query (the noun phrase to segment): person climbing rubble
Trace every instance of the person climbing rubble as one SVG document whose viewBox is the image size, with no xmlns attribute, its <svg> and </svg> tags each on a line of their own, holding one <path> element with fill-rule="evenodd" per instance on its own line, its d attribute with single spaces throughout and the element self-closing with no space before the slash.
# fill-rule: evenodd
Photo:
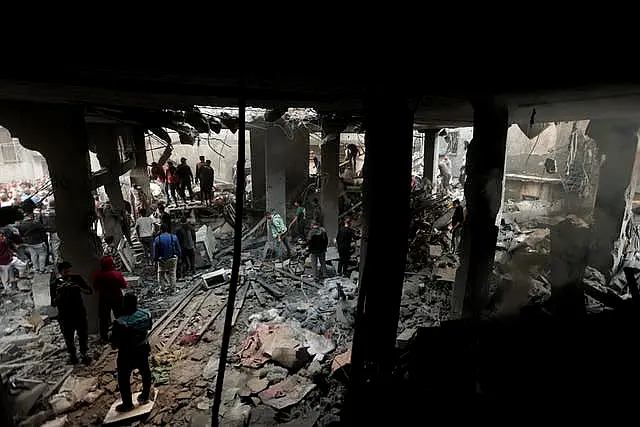
<svg viewBox="0 0 640 427">
<path fill-rule="evenodd" d="M 180 165 L 176 168 L 176 172 L 179 178 L 179 192 L 180 196 L 185 204 L 187 203 L 186 198 L 186 194 L 185 190 L 188 190 L 190 200 L 193 201 L 194 200 L 192 188 L 192 185 L 194 178 L 191 168 L 188 166 L 186 158 L 182 157 L 180 160 Z"/>
<path fill-rule="evenodd" d="M 351 226 L 351 219 L 347 217 L 342 224 L 340 224 L 336 240 L 339 257 L 338 272 L 339 276 L 341 274 L 345 277 L 349 277 L 349 265 L 351 254 L 351 250 L 352 242 L 355 237 L 355 231 Z"/>
<path fill-rule="evenodd" d="M 102 245 L 103 253 L 104 256 L 108 256 L 113 258 L 115 264 L 115 268 L 120 271 L 122 271 L 123 265 L 121 256 L 116 247 L 115 242 L 115 238 L 112 236 L 105 236 L 104 241 Z"/>
<path fill-rule="evenodd" d="M 47 234 L 42 222 L 36 220 L 32 211 L 19 225 L 18 227 L 22 241 L 31 260 L 32 268 L 39 273 L 45 273 L 46 267 L 46 262 L 48 253 L 47 246 Z"/>
<path fill-rule="evenodd" d="M 0 281 L 1 281 L 5 291 L 10 291 L 11 287 L 12 269 L 17 269 L 19 276 L 23 276 L 27 265 L 16 256 L 16 251 L 17 249 L 15 244 L 11 238 L 12 233 L 5 228 L 0 229 Z"/>
<path fill-rule="evenodd" d="M 105 256 L 100 259 L 101 270 L 96 273 L 93 278 L 94 288 L 98 295 L 99 299 L 98 311 L 100 336 L 103 341 L 108 341 L 108 334 L 111 323 L 111 313 L 113 312 L 114 319 L 120 316 L 122 304 L 122 289 L 126 289 L 128 285 L 121 272 L 116 269 L 114 259 L 109 256 Z"/>
<path fill-rule="evenodd" d="M 291 257 L 291 252 L 288 241 L 287 228 L 281 215 L 273 209 L 269 212 L 267 212 L 265 216 L 271 236 L 271 242 L 272 243 L 277 257 L 281 258 L 281 245 L 284 245 L 287 252 L 287 258 Z M 266 254 L 266 250 L 267 246 L 265 246 L 265 256 Z M 267 245 L 269 245 L 270 241 L 267 241 Z"/>
<path fill-rule="evenodd" d="M 75 344 L 75 335 L 77 331 L 79 342 L 82 362 L 87 365 L 92 361 L 88 354 L 88 333 L 87 314 L 81 294 L 91 295 L 92 291 L 81 276 L 72 274 L 72 266 L 70 262 L 64 261 L 58 265 L 59 277 L 54 280 L 50 285 L 51 305 L 57 308 L 60 325 L 66 346 L 70 356 L 70 363 L 75 364 L 78 362 Z"/>
<path fill-rule="evenodd" d="M 128 293 L 123 296 L 122 314 L 114 322 L 111 338 L 112 348 L 118 349 L 117 366 L 118 385 L 123 402 L 115 407 L 118 412 L 127 412 L 134 408 L 130 383 L 132 371 L 137 368 L 142 378 L 142 391 L 137 399 L 139 404 L 146 404 L 151 397 L 151 374 L 149 362 L 150 348 L 148 340 L 148 333 L 152 326 L 152 319 L 149 311 L 138 308 L 137 297 L 132 293 Z"/>
<path fill-rule="evenodd" d="M 297 200 L 294 204 L 296 208 L 296 215 L 288 227 L 290 231 L 295 224 L 295 231 L 294 236 L 299 239 L 304 239 L 305 235 L 306 221 L 306 210 L 303 206 L 301 201 Z"/>
<path fill-rule="evenodd" d="M 310 255 L 313 276 L 316 281 L 319 282 L 326 276 L 326 264 L 325 260 L 326 256 L 326 252 L 328 245 L 328 236 L 326 230 L 321 226 L 319 221 L 315 220 L 312 225 L 307 238 L 307 242 Z M 320 272 L 318 272 L 318 262 L 320 262 Z"/>
<path fill-rule="evenodd" d="M 194 227 L 188 222 L 187 218 L 182 218 L 181 223 L 181 227 L 175 232 L 179 242 L 182 254 L 180 261 L 180 275 L 185 278 L 188 274 L 195 275 L 195 249 L 196 235 Z"/>
<path fill-rule="evenodd" d="M 158 281 L 161 288 L 168 288 L 171 292 L 175 291 L 177 276 L 177 263 L 182 254 L 180 245 L 176 235 L 170 233 L 167 226 L 164 222 L 161 226 L 161 234 L 155 238 L 154 244 L 153 259 L 157 263 Z"/>
<path fill-rule="evenodd" d="M 154 219 L 150 216 L 145 208 L 141 208 L 139 212 L 140 216 L 137 218 L 135 226 L 136 233 L 143 247 L 145 258 L 150 265 L 152 262 L 153 242 L 156 229 L 156 225 Z"/>
</svg>

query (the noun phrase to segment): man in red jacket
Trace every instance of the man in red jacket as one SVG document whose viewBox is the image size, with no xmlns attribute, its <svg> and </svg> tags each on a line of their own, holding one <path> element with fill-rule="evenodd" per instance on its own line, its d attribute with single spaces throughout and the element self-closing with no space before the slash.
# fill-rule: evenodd
<svg viewBox="0 0 640 427">
<path fill-rule="evenodd" d="M 123 295 L 121 290 L 127 288 L 127 283 L 121 273 L 115 267 L 115 263 L 113 258 L 109 256 L 105 256 L 100 259 L 101 270 L 95 274 L 93 280 L 95 289 L 99 297 L 99 326 L 101 339 L 108 342 L 108 334 L 111 321 L 111 314 L 112 310 L 115 318 L 119 317 L 121 312 Z"/>
</svg>

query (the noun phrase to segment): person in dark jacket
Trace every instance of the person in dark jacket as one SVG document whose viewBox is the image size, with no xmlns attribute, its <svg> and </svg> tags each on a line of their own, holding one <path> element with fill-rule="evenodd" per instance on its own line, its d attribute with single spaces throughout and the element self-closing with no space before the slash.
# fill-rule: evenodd
<svg viewBox="0 0 640 427">
<path fill-rule="evenodd" d="M 351 255 L 351 248 L 352 242 L 355 236 L 355 231 L 351 226 L 351 222 L 349 218 L 346 218 L 339 228 L 336 240 L 339 257 L 338 274 L 343 274 L 344 277 L 348 277 L 348 266 Z"/>
<path fill-rule="evenodd" d="M 211 160 L 207 160 L 200 168 L 198 172 L 198 178 L 200 182 L 201 200 L 202 204 L 206 205 L 210 204 L 213 195 L 214 177 L 215 174 L 213 169 L 211 166 Z"/>
<path fill-rule="evenodd" d="M 150 348 L 148 340 L 148 333 L 152 326 L 152 319 L 149 311 L 138 308 L 136 295 L 127 292 L 123 298 L 122 315 L 114 321 L 111 339 L 112 347 L 118 349 L 117 366 L 118 384 L 122 399 L 122 403 L 116 406 L 116 411 L 121 412 L 131 411 L 134 407 L 132 397 L 130 380 L 133 369 L 137 368 L 142 378 L 143 385 L 142 390 L 137 400 L 140 405 L 148 402 L 151 396 L 151 373 L 149 363 Z"/>
<path fill-rule="evenodd" d="M 111 323 L 111 313 L 113 312 L 114 317 L 118 318 L 121 312 L 122 302 L 122 289 L 127 289 L 127 283 L 120 271 L 115 268 L 115 263 L 113 258 L 109 256 L 105 256 L 100 259 L 101 270 L 95 274 L 93 278 L 94 288 L 99 297 L 99 309 L 98 311 L 100 336 L 102 340 L 108 341 L 108 334 Z"/>
<path fill-rule="evenodd" d="M 325 262 L 326 252 L 328 245 L 328 236 L 326 230 L 321 226 L 317 220 L 313 222 L 307 238 L 308 248 L 309 249 L 313 275 L 315 280 L 319 282 L 322 278 L 326 276 L 326 264 Z M 320 264 L 320 274 L 318 271 L 317 265 L 319 260 Z"/>
<path fill-rule="evenodd" d="M 50 285 L 51 305 L 58 308 L 58 317 L 67 349 L 70 355 L 70 362 L 73 364 L 77 363 L 77 358 L 75 344 L 75 334 L 77 331 L 80 347 L 80 351 L 83 363 L 89 364 L 91 360 L 88 354 L 88 330 L 86 310 L 83 301 L 82 294 L 92 294 L 92 291 L 81 276 L 72 274 L 72 267 L 71 263 L 64 261 L 58 265 L 59 277 L 52 281 Z"/>
<path fill-rule="evenodd" d="M 45 273 L 46 264 L 46 260 L 48 252 L 47 247 L 47 234 L 43 224 L 35 219 L 33 213 L 30 213 L 20 224 L 18 227 L 25 248 L 29 255 L 33 269 L 40 273 Z"/>
<path fill-rule="evenodd" d="M 186 204 L 186 194 L 185 190 L 189 190 L 189 196 L 191 201 L 193 201 L 193 197 L 192 184 L 194 177 L 191 168 L 187 164 L 187 159 L 183 157 L 180 160 L 180 164 L 176 169 L 179 179 L 180 185 L 179 189 L 179 193 L 185 204 Z"/>
<path fill-rule="evenodd" d="M 195 275 L 195 250 L 196 234 L 194 228 L 187 220 L 187 218 L 182 218 L 181 223 L 181 227 L 175 232 L 179 242 L 181 250 L 181 276 L 185 276 L 188 274 Z"/>
<path fill-rule="evenodd" d="M 179 193 L 180 178 L 177 172 L 177 169 L 173 161 L 168 161 L 167 164 L 168 165 L 166 173 L 168 186 L 170 194 L 173 199 L 176 206 L 178 205 L 178 201 L 176 193 L 178 191 Z M 170 201 L 169 195 L 167 195 L 167 205 Z"/>
<path fill-rule="evenodd" d="M 462 230 L 464 221 L 464 210 L 459 200 L 453 200 L 454 212 L 451 225 L 452 227 L 452 252 L 456 254 L 459 249 L 460 243 Z"/>
</svg>

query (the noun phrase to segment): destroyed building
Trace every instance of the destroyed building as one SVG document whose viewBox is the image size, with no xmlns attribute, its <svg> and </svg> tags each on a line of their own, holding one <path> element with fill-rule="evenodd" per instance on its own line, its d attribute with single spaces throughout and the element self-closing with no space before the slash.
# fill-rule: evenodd
<svg viewBox="0 0 640 427">
<path fill-rule="evenodd" d="M 454 405 L 482 405 L 494 414 L 503 406 L 525 409 L 543 396 L 552 410 L 576 411 L 597 394 L 598 410 L 616 404 L 625 407 L 636 398 L 611 392 L 637 376 L 635 367 L 623 378 L 592 364 L 631 354 L 637 242 L 632 206 L 638 123 L 632 113 L 621 116 L 609 105 L 602 108 L 602 92 L 581 91 L 582 102 L 559 86 L 509 87 L 480 96 L 471 86 L 484 87 L 474 79 L 458 92 L 443 73 L 440 91 L 428 88 L 420 71 L 392 78 L 376 71 L 364 78 L 346 72 L 288 80 L 288 74 L 257 67 L 249 84 L 241 90 L 218 70 L 174 77 L 157 69 L 146 77 L 134 77 L 125 70 L 60 70 L 78 83 L 73 89 L 42 74 L 30 92 L 8 74 L 0 82 L 14 96 L 0 102 L 0 121 L 25 147 L 40 152 L 47 160 L 56 207 L 56 231 L 62 240 L 63 254 L 88 281 L 101 254 L 91 226 L 94 221 L 93 189 L 103 187 L 116 212 L 125 209 L 119 178 L 129 171 L 131 183 L 150 193 L 146 136 L 150 133 L 172 145 L 168 129 L 178 132 L 181 143 L 195 143 L 215 127 L 239 130 L 240 142 L 248 136 L 252 197 L 245 207 L 242 191 L 220 190 L 211 209 L 190 203 L 169 210 L 173 225 L 186 216 L 199 226 L 203 262 L 196 277 L 181 281 L 175 295 L 158 292 L 152 270 L 136 262 L 137 245 L 132 249 L 129 286 L 152 311 L 156 320 L 151 335 L 153 376 L 157 393 L 149 413 L 130 423 L 140 425 L 207 425 L 212 421 L 235 425 L 309 425 L 407 423 L 425 416 L 420 410 L 428 404 L 437 417 Z M 3 383 L 18 419 L 38 425 L 50 420 L 59 425 L 92 425 L 101 424 L 118 398 L 114 352 L 92 340 L 91 345 L 98 356 L 89 367 L 65 365 L 59 328 L 49 312 L 48 278 L 36 277 L 2 300 L 6 317 L 1 339 Z M 303 243 L 294 245 L 295 258 L 266 261 L 268 234 L 263 220 L 265 211 L 274 209 L 287 218 L 295 211 L 291 203 L 308 187 L 313 188 L 322 221 L 332 242 L 343 214 L 352 216 L 360 233 L 350 277 L 311 282 Z M 564 212 L 547 211 L 522 221 L 504 200 L 510 128 L 515 123 L 527 137 L 518 151 L 520 175 L 529 175 L 528 149 L 552 176 L 569 157 L 586 159 L 587 146 L 597 145 L 592 166 L 597 173 L 571 171 L 571 166 L 590 162 L 569 162 L 561 189 L 510 189 L 518 203 L 537 198 L 568 199 L 573 192 L 579 195 Z M 418 185 L 411 189 L 414 130 L 424 134 L 424 176 L 435 176 L 440 152 L 435 142 L 441 130 L 473 125 L 473 135 L 465 154 L 466 184 L 443 196 Z M 359 201 L 341 209 L 341 133 L 364 134 L 365 154 Z M 534 128 L 584 120 L 574 153 L 555 157 L 555 167 L 533 149 L 537 135 Z M 239 95 L 242 103 L 267 107 L 261 117 L 217 113 L 205 120 L 192 105 L 235 105 Z M 466 209 L 461 246 L 452 254 L 449 226 L 454 213 L 450 203 L 461 195 Z M 313 133 L 320 133 L 320 180 L 309 183 L 309 142 Z M 288 107 L 304 105 L 318 113 L 309 123 L 288 115 Z M 87 297 L 92 333 L 97 330 L 95 298 Z M 229 352 L 221 352 L 224 324 L 232 325 Z M 145 82 L 159 91 L 152 97 L 130 89 Z M 102 170 L 92 174 L 88 151 L 96 151 Z M 212 414 L 211 399 L 222 395 L 221 412 Z M 613 106 L 626 96 L 612 89 L 609 95 Z M 237 285 L 237 299 L 226 307 L 232 283 Z M 224 371 L 223 388 L 215 387 L 221 360 Z M 114 80 L 108 95 L 101 86 L 103 80 Z M 336 262 L 336 249 L 330 249 L 326 258 Z M 195 81 L 206 94 L 194 95 Z M 589 99 L 598 97 L 599 103 L 589 110 Z M 236 200 L 246 213 L 236 215 Z M 234 253 L 234 231 L 240 250 Z"/>
</svg>

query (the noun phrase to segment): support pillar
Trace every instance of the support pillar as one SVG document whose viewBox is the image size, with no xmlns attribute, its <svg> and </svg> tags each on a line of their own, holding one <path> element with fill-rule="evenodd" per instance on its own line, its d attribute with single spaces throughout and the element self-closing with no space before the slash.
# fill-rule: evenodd
<svg viewBox="0 0 640 427">
<path fill-rule="evenodd" d="M 638 143 L 638 122 L 625 119 L 605 120 L 591 120 L 587 131 L 588 135 L 597 141 L 600 153 L 604 154 L 604 160 L 600 167 L 598 190 L 595 201 L 592 243 L 589 260 L 590 265 L 597 268 L 608 278 L 611 274 L 612 269 L 616 268 L 624 254 L 627 242 L 626 230 L 629 222 L 632 218 L 631 206 L 634 189 L 633 171 Z"/>
<path fill-rule="evenodd" d="M 266 130 L 265 145 L 265 162 L 266 184 L 266 210 L 274 209 L 286 219 L 286 161 L 287 163 L 286 151 L 288 144 L 287 137 L 279 126 L 269 124 Z"/>
<path fill-rule="evenodd" d="M 105 236 L 113 236 L 115 245 L 118 245 L 123 236 L 121 221 L 122 215 L 125 209 L 124 197 L 122 193 L 119 174 L 120 170 L 120 161 L 117 143 L 117 134 L 114 126 L 102 124 L 92 124 L 87 127 L 89 136 L 96 147 L 98 159 L 102 168 L 106 169 L 109 176 L 108 182 L 104 186 L 112 209 L 105 209 L 104 228 L 104 232 Z"/>
<path fill-rule="evenodd" d="M 142 207 L 148 211 L 150 208 L 150 204 L 153 199 L 150 187 L 150 179 L 148 169 L 146 147 L 146 142 L 143 128 L 133 128 L 132 135 L 135 149 L 134 153 L 135 157 L 135 167 L 130 172 L 130 180 L 132 186 L 140 186 L 141 191 L 144 195 Z"/>
<path fill-rule="evenodd" d="M 474 136 L 467 151 L 465 193 L 467 214 L 463 231 L 461 264 L 457 272 L 452 303 L 452 318 L 463 317 L 478 318 L 489 301 L 488 279 L 494 260 L 498 229 L 495 223 L 500 208 L 503 182 L 508 122 L 508 111 L 506 105 L 493 98 L 483 98 L 474 101 Z"/>
<path fill-rule="evenodd" d="M 266 209 L 266 168 L 266 153 L 265 149 L 266 131 L 262 129 L 252 128 L 250 131 L 250 145 L 251 167 L 252 195 L 253 209 Z"/>
<path fill-rule="evenodd" d="M 323 225 L 327 232 L 330 245 L 334 245 L 338 230 L 339 206 L 339 202 L 338 198 L 340 189 L 339 170 L 340 146 L 340 131 L 342 130 L 340 125 L 328 121 L 323 124 L 323 131 L 324 135 L 321 150 L 321 169 L 323 186 L 321 192 L 322 221 Z"/>
<path fill-rule="evenodd" d="M 47 161 L 56 204 L 56 230 L 62 242 L 61 247 L 63 259 L 72 263 L 74 272 L 80 275 L 90 284 L 90 277 L 98 268 L 98 260 L 102 252 L 100 241 L 91 230 L 94 219 L 94 204 L 91 196 L 92 184 L 83 108 L 64 105 L 49 105 L 33 103 L 7 103 L 0 103 L 0 118 L 19 139 L 25 147 L 41 152 Z M 83 296 L 88 315 L 89 333 L 95 333 L 98 329 L 98 313 L 97 294 Z"/>
<path fill-rule="evenodd" d="M 436 185 L 435 185 L 438 173 L 438 150 L 436 137 L 439 131 L 438 129 L 427 129 L 422 132 L 424 137 L 423 152 L 423 181 L 428 179 L 432 186 L 432 193 L 436 193 Z"/>
<path fill-rule="evenodd" d="M 352 352 L 352 362 L 345 425 L 372 424 L 380 421 L 381 411 L 389 410 L 393 405 L 389 404 L 392 372 L 395 361 L 395 347 L 408 243 L 407 238 L 410 216 L 410 192 L 413 138 L 413 115 L 404 99 L 380 99 L 368 106 L 366 121 L 366 154 L 364 166 L 363 199 L 364 219 L 361 248 L 361 275 L 356 322 Z M 389 234 L 389 200 L 380 196 L 380 188 L 394 188 L 393 208 L 394 230 Z M 394 141 L 394 147 L 391 151 L 388 146 L 389 141 Z M 393 173 L 389 173 L 389 165 L 393 165 Z"/>
<path fill-rule="evenodd" d="M 287 152 L 286 185 L 286 191 L 289 203 L 287 207 L 291 208 L 291 202 L 300 197 L 301 194 L 308 184 L 309 158 L 309 130 L 304 126 L 298 126 L 292 130 L 293 136 L 293 140 L 289 141 Z"/>
</svg>

